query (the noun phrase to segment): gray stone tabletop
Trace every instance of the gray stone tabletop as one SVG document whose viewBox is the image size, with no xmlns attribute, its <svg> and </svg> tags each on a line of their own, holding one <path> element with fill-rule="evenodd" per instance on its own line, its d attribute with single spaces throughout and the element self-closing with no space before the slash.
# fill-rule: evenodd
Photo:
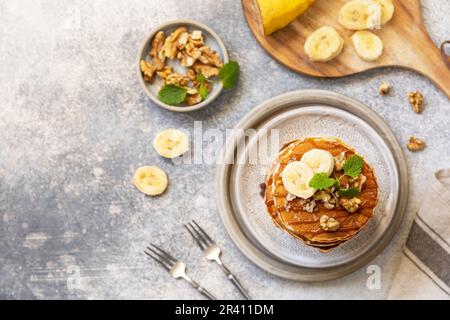
<svg viewBox="0 0 450 320">
<path fill-rule="evenodd" d="M 143 248 L 151 241 L 155 241 L 186 261 L 192 275 L 222 298 L 234 299 L 241 297 L 216 266 L 207 262 L 181 225 L 193 218 L 200 221 L 225 250 L 224 260 L 243 281 L 255 298 L 272 299 L 386 298 L 408 230 L 425 188 L 425 180 L 437 169 L 450 166 L 450 101 L 428 80 L 413 72 L 397 69 L 384 69 L 342 79 L 320 80 L 294 73 L 273 60 L 258 45 L 248 29 L 238 0 L 206 0 L 94 1 L 19 0 L 0 1 L 0 298 L 17 299 L 198 299 L 203 298 L 184 282 L 172 280 L 166 272 L 142 254 Z M 311 88 L 331 90 L 357 98 L 377 112 L 390 126 L 403 146 L 411 133 L 426 140 L 428 146 L 423 152 L 412 154 L 405 149 L 411 180 L 410 203 L 406 219 L 394 240 L 371 264 L 381 268 L 381 288 L 373 290 L 366 285 L 369 276 L 367 266 L 339 280 L 309 284 L 278 279 L 253 265 L 235 246 L 222 225 L 215 205 L 213 183 L 214 165 L 176 165 L 159 157 L 151 148 L 151 140 L 159 130 L 170 127 L 192 130 L 194 120 L 202 121 L 203 128 L 231 129 L 242 116 L 267 99 L 292 90 Z M 237 89 L 223 93 L 210 107 L 198 112 L 179 114 L 164 110 L 151 103 L 139 86 L 135 73 L 136 54 L 141 41 L 150 29 L 167 20 L 176 18 L 191 18 L 206 23 L 222 37 L 232 57 L 241 64 L 241 80 Z M 135 168 L 150 164 L 159 166 L 169 173 L 170 187 L 163 196 L 151 198 L 137 192 L 130 182 Z M 422 11 L 430 34 L 437 45 L 450 36 L 450 2 L 443 0 L 422 0 Z M 426 98 L 425 111 L 420 116 L 411 111 L 405 95 L 411 90 L 420 90 Z M 389 97 L 380 97 L 377 86 L 383 81 L 391 82 L 393 90 Z"/>
</svg>

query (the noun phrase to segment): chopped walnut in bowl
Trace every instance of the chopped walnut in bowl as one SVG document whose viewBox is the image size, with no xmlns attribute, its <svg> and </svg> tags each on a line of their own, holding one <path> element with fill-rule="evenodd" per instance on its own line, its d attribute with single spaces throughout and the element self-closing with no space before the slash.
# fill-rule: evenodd
<svg viewBox="0 0 450 320">
<path fill-rule="evenodd" d="M 142 87 L 151 100 L 159 106 L 172 111 L 183 112 L 197 110 L 207 105 L 219 95 L 223 88 L 223 84 L 215 79 L 219 74 L 220 68 L 229 61 L 225 46 L 217 34 L 207 26 L 198 22 L 190 20 L 176 20 L 164 24 L 152 30 L 143 43 L 138 55 L 137 72 Z M 170 100 L 161 93 L 167 87 L 179 90 L 174 97 L 172 89 Z"/>
</svg>

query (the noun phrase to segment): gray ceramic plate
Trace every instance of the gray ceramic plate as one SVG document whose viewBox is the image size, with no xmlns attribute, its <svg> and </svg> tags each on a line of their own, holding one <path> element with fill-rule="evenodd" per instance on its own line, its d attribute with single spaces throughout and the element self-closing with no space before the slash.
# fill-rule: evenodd
<svg viewBox="0 0 450 320">
<path fill-rule="evenodd" d="M 167 22 L 151 30 L 142 43 L 138 53 L 136 65 L 136 70 L 139 81 L 147 96 L 156 104 L 166 109 L 177 112 L 187 112 L 197 110 L 206 106 L 210 103 L 220 94 L 223 89 L 223 84 L 219 81 L 214 84 L 213 89 L 205 100 L 198 104 L 191 106 L 184 105 L 176 106 L 167 105 L 159 100 L 157 96 L 160 89 L 163 85 L 163 81 L 157 77 L 154 83 L 149 84 L 144 81 L 140 68 L 140 61 L 143 59 L 148 59 L 148 53 L 151 47 L 151 41 L 157 32 L 163 30 L 167 36 L 181 26 L 186 26 L 189 32 L 195 30 L 201 30 L 205 40 L 205 44 L 215 51 L 219 53 L 225 65 L 229 60 L 228 54 L 224 44 L 218 35 L 211 29 L 207 26 L 197 21 L 186 19 L 180 19 Z M 186 73 L 186 69 L 179 64 L 177 59 L 172 61 L 168 60 L 167 64 L 173 67 L 175 71 L 183 74 Z"/>
<path fill-rule="evenodd" d="M 402 150 L 389 128 L 373 111 L 360 103 L 345 96 L 330 92 L 313 90 L 288 93 L 270 100 L 255 109 L 236 126 L 243 129 L 252 128 L 260 132 L 246 142 L 245 151 L 236 159 L 235 164 L 221 164 L 217 166 L 216 181 L 218 208 L 226 228 L 232 238 L 244 254 L 260 267 L 276 275 L 292 279 L 307 281 L 315 281 L 336 278 L 356 270 L 378 254 L 387 244 L 395 233 L 401 221 L 407 202 L 408 185 L 406 164 Z M 373 167 L 378 180 L 380 194 L 379 203 L 370 222 L 357 236 L 329 252 L 323 253 L 298 241 L 276 227 L 268 215 L 262 198 L 259 194 L 259 185 L 264 179 L 265 174 L 279 147 L 273 149 L 272 153 L 261 152 L 256 162 L 244 157 L 260 144 L 264 132 L 268 132 L 268 140 L 270 140 L 272 129 L 277 129 L 280 145 L 298 138 L 313 136 L 338 137 L 356 149 Z M 224 150 L 222 156 L 226 159 L 237 151 L 230 148 Z M 229 138 L 238 143 L 242 137 L 234 136 Z"/>
</svg>

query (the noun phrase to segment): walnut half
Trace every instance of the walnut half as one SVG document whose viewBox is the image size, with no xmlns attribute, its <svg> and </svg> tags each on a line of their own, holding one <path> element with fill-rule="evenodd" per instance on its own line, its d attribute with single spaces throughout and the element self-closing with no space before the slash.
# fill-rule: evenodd
<svg viewBox="0 0 450 320">
<path fill-rule="evenodd" d="M 341 198 L 340 201 L 340 203 L 345 210 L 350 213 L 354 213 L 355 212 L 359 209 L 361 204 L 362 204 L 362 200 L 356 197 L 349 199 L 345 198 Z"/>
<path fill-rule="evenodd" d="M 320 228 L 325 231 L 329 231 L 333 232 L 338 230 L 340 227 L 340 223 L 336 220 L 333 218 L 329 217 L 326 215 L 322 215 L 319 221 Z"/>
<path fill-rule="evenodd" d="M 413 136 L 411 136 L 407 145 L 408 150 L 415 152 L 423 150 L 426 146 L 426 142 Z"/>
<path fill-rule="evenodd" d="M 416 113 L 421 113 L 423 110 L 423 104 L 424 98 L 422 94 L 418 91 L 414 92 L 410 92 L 408 95 L 408 99 L 413 109 Z"/>
</svg>

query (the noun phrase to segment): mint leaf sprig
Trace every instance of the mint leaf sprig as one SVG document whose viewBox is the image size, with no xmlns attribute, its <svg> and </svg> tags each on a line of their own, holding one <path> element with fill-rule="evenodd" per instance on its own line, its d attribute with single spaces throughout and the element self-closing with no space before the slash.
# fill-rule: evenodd
<svg viewBox="0 0 450 320">
<path fill-rule="evenodd" d="M 168 104 L 169 105 L 178 105 L 184 102 L 186 98 L 187 93 L 187 89 L 179 86 L 173 85 L 166 85 L 159 91 L 158 95 L 158 99 L 164 103 Z"/>
<path fill-rule="evenodd" d="M 239 64 L 235 61 L 230 61 L 224 65 L 223 66 L 220 70 L 219 73 L 219 77 L 225 89 L 230 89 L 236 86 L 239 79 L 240 72 L 240 68 Z"/>
<path fill-rule="evenodd" d="M 346 188 L 348 189 L 341 188 L 339 178 L 329 178 L 326 173 L 316 173 L 310 181 L 309 186 L 318 190 L 323 190 L 331 187 L 335 185 L 337 186 L 339 195 L 346 198 L 352 198 L 361 194 L 358 188 L 354 187 Z M 362 172 L 364 162 L 362 158 L 357 155 L 353 155 L 346 160 L 343 167 L 344 171 L 344 175 L 346 175 L 352 178 L 357 178 Z"/>
<path fill-rule="evenodd" d="M 309 186 L 318 190 L 323 190 L 331 187 L 337 183 L 337 180 L 332 178 L 328 177 L 327 173 L 316 173 L 310 181 Z"/>
</svg>

